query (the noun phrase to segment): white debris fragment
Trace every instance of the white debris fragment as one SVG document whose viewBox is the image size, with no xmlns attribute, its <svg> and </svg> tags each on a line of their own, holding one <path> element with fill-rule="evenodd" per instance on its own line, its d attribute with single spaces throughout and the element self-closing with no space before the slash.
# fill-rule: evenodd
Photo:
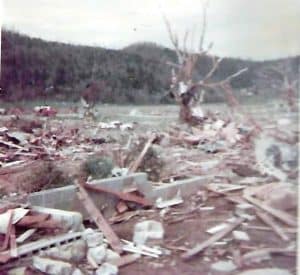
<svg viewBox="0 0 300 275">
<path fill-rule="evenodd" d="M 145 244 L 147 241 L 152 240 L 158 240 L 162 239 L 164 235 L 164 231 L 163 227 L 161 223 L 153 220 L 147 220 L 138 223 L 135 225 L 134 230 L 133 242 L 137 244 Z"/>
<path fill-rule="evenodd" d="M 136 245 L 133 243 L 125 240 L 121 240 L 125 243 L 123 246 L 123 251 L 125 251 L 138 254 L 141 255 L 149 256 L 150 257 L 157 258 L 164 253 L 158 248 L 155 248 L 144 245 Z"/>
<path fill-rule="evenodd" d="M 200 119 L 204 117 L 204 113 L 201 107 L 199 106 L 195 106 L 197 107 L 193 107 L 191 110 L 191 113 L 193 117 L 198 118 Z"/>
<path fill-rule="evenodd" d="M 214 262 L 211 266 L 211 270 L 212 269 L 216 271 L 223 272 L 231 272 L 237 269 L 237 266 L 230 260 L 228 261 L 219 261 L 215 263 Z"/>
<path fill-rule="evenodd" d="M 8 131 L 8 128 L 6 127 L 0 127 L 0 134 L 2 134 Z M 0 112 L 0 114 L 1 114 L 1 113 Z"/>
<path fill-rule="evenodd" d="M 125 123 L 120 125 L 120 129 L 121 131 L 132 130 L 133 128 L 133 124 L 131 123 Z"/>
<path fill-rule="evenodd" d="M 101 232 L 94 231 L 93 229 L 89 228 L 85 230 L 83 236 L 84 240 L 87 242 L 87 246 L 90 248 L 100 246 L 102 244 L 103 244 L 104 239 L 103 237 L 103 233 Z"/>
<path fill-rule="evenodd" d="M 95 274 L 98 275 L 117 275 L 118 273 L 118 267 L 109 263 L 105 263 L 101 265 L 101 267 L 96 270 Z"/>
<path fill-rule="evenodd" d="M 104 244 L 103 245 L 95 247 L 89 248 L 87 253 L 88 257 L 92 259 L 95 263 L 100 264 L 103 262 L 106 256 L 107 249 L 107 245 L 105 244 Z"/>
<path fill-rule="evenodd" d="M 215 207 L 211 206 L 208 206 L 204 207 L 200 207 L 199 210 L 204 211 L 211 211 L 215 209 Z"/>
<path fill-rule="evenodd" d="M 236 240 L 245 241 L 250 241 L 250 237 L 249 236 L 246 232 L 240 231 L 236 231 L 238 230 L 232 232 L 233 236 Z"/>
<path fill-rule="evenodd" d="M 122 168 L 117 167 L 113 168 L 111 173 L 113 177 L 117 177 L 126 176 L 128 174 L 129 170 L 128 168 Z"/>
<path fill-rule="evenodd" d="M 277 120 L 277 124 L 280 126 L 286 126 L 291 124 L 291 120 L 287 118 L 281 118 Z"/>
<path fill-rule="evenodd" d="M 247 214 L 248 213 L 239 213 L 237 210 L 236 215 L 243 218 L 244 218 L 249 221 L 252 221 L 256 219 L 256 216 Z"/>
<path fill-rule="evenodd" d="M 164 208 L 176 205 L 183 203 L 183 199 L 182 199 L 180 190 L 178 190 L 178 191 L 174 198 L 173 198 L 169 200 L 164 200 L 160 197 L 156 199 L 155 206 L 158 208 Z"/>
<path fill-rule="evenodd" d="M 220 120 L 218 120 L 212 124 L 212 128 L 215 130 L 220 130 L 225 124 L 225 122 L 224 121 L 219 119 Z"/>
<path fill-rule="evenodd" d="M 226 220 L 226 221 L 230 223 L 235 223 L 237 219 L 236 217 L 232 217 Z"/>
<path fill-rule="evenodd" d="M 184 82 L 180 81 L 179 84 L 179 95 L 181 95 L 187 92 L 188 87 Z"/>
<path fill-rule="evenodd" d="M 217 225 L 207 230 L 205 231 L 210 234 L 214 234 L 228 227 L 228 224 L 224 223 Z"/>
</svg>

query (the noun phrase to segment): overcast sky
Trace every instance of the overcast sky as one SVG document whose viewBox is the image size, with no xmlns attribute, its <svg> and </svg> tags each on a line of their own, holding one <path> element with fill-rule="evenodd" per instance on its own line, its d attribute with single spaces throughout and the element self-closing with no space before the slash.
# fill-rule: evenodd
<svg viewBox="0 0 300 275">
<path fill-rule="evenodd" d="M 199 38 L 202 14 L 202 6 L 203 0 L 2 0 L 3 10 L 3 25 L 13 29 L 32 36 L 54 41 L 59 41 L 89 45 L 96 45 L 118 49 L 135 42 L 150 41 L 170 47 L 171 46 L 163 19 L 164 13 L 175 31 L 182 37 L 186 29 L 194 34 L 194 47 Z M 300 0 L 210 0 L 208 11 L 206 42 L 214 42 L 213 52 L 218 55 L 256 59 L 272 59 L 300 54 Z"/>
</svg>

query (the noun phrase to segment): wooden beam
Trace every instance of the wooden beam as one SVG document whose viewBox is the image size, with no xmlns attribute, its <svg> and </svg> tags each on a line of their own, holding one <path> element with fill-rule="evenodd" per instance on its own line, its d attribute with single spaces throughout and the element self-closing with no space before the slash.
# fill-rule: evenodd
<svg viewBox="0 0 300 275">
<path fill-rule="evenodd" d="M 102 231 L 108 242 L 111 246 L 117 253 L 121 253 L 122 251 L 122 245 L 119 238 L 118 237 L 112 229 L 92 200 L 89 195 L 87 191 L 85 189 L 83 184 L 79 184 L 78 182 L 74 182 L 77 187 L 77 193 L 79 200 L 80 200 L 90 216 L 94 221 L 100 230 Z"/>
<path fill-rule="evenodd" d="M 225 237 L 227 235 L 237 227 L 243 222 L 245 221 L 245 218 L 238 218 L 235 223 L 229 225 L 223 230 L 217 233 L 211 237 L 207 240 L 202 243 L 197 245 L 193 248 L 184 253 L 181 257 L 185 260 L 189 260 L 190 259 L 201 252 L 206 248 Z"/>
</svg>

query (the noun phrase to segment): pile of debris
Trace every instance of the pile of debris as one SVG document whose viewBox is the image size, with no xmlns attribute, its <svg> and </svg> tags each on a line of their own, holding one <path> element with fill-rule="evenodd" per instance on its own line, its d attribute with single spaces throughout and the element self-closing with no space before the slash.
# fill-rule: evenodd
<svg viewBox="0 0 300 275">
<path fill-rule="evenodd" d="M 279 257 L 288 258 L 291 265 L 275 265 L 288 275 L 295 263 L 297 222 L 297 191 L 294 182 L 298 175 L 297 154 L 293 154 L 298 142 L 297 138 L 288 138 L 279 131 L 265 138 L 267 132 L 259 133 L 254 125 L 222 118 L 220 114 L 208 113 L 198 125 L 178 124 L 167 129 L 145 132 L 136 123 L 100 122 L 82 120 L 65 122 L 52 115 L 36 120 L 25 118 L 8 118 L 0 129 L 0 191 L 1 197 L 0 204 L 0 274 L 14 274 L 16 266 L 20 267 L 23 273 L 45 274 L 117 274 L 119 269 L 130 275 L 139 262 L 155 268 L 162 274 L 170 272 L 191 273 L 199 270 L 199 266 L 185 266 L 186 261 L 201 258 L 199 264 L 206 274 L 235 273 L 254 267 L 267 268 Z M 148 176 L 135 172 L 147 172 Z"/>
</svg>

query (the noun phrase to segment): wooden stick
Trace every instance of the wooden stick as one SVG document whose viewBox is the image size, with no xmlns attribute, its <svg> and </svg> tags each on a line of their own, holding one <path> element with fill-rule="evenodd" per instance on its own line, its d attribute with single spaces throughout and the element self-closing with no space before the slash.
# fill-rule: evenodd
<svg viewBox="0 0 300 275">
<path fill-rule="evenodd" d="M 11 257 L 17 257 L 18 255 L 16 240 L 16 234 L 15 225 L 12 225 L 10 237 L 10 253 Z"/>
<path fill-rule="evenodd" d="M 297 227 L 297 220 L 291 215 L 290 214 L 278 209 L 273 208 L 268 205 L 262 203 L 262 202 L 248 194 L 245 194 L 244 197 L 245 199 L 255 205 L 272 215 L 278 219 L 291 226 L 296 227 Z"/>
<path fill-rule="evenodd" d="M 265 223 L 270 226 L 273 230 L 282 240 L 287 241 L 289 240 L 289 238 L 285 233 L 281 227 L 267 214 L 259 211 L 256 211 L 256 215 Z"/>
<path fill-rule="evenodd" d="M 118 237 L 107 222 L 103 216 L 98 208 L 97 208 L 87 192 L 81 184 L 75 182 L 76 186 L 78 187 L 78 191 L 77 194 L 79 199 L 82 203 L 85 208 L 100 230 L 102 231 L 108 242 L 111 246 L 116 252 L 121 253 L 122 251 L 122 245 L 119 238 Z"/>
<path fill-rule="evenodd" d="M 136 160 L 130 165 L 129 170 L 132 174 L 133 173 L 137 170 L 141 163 L 148 150 L 155 139 L 156 137 L 155 133 L 154 135 L 153 135 L 149 138 L 142 151 Z"/>
<path fill-rule="evenodd" d="M 197 254 L 201 252 L 206 248 L 210 246 L 217 241 L 221 240 L 223 238 L 227 235 L 233 230 L 237 227 L 243 222 L 245 221 L 245 218 L 238 218 L 235 223 L 229 225 L 223 230 L 217 233 L 211 237 L 207 240 L 202 243 L 197 245 L 193 248 L 188 251 L 182 255 L 182 257 L 184 260 L 188 260 L 190 259 Z"/>
</svg>

